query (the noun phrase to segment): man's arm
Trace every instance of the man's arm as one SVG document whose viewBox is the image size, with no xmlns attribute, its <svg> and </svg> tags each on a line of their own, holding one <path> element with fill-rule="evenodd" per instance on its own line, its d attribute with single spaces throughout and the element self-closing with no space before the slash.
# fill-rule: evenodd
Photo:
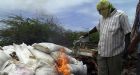
<svg viewBox="0 0 140 75">
<path fill-rule="evenodd" d="M 130 43 L 130 34 L 132 33 L 129 33 L 125 35 L 125 49 L 126 51 Z"/>
<path fill-rule="evenodd" d="M 128 54 L 128 47 L 130 43 L 130 34 L 132 33 L 129 33 L 125 35 L 125 47 L 124 51 L 123 58 L 127 58 Z"/>
<path fill-rule="evenodd" d="M 140 33 L 137 34 L 137 35 L 133 37 L 130 44 L 128 48 L 129 52 L 130 53 L 134 52 L 137 45 L 140 40 Z"/>
<path fill-rule="evenodd" d="M 128 54 L 128 47 L 130 43 L 130 37 L 131 27 L 129 23 L 128 16 L 124 13 L 123 12 L 120 16 L 120 22 L 122 30 L 125 35 L 125 43 L 124 56 L 125 58 Z"/>
<path fill-rule="evenodd" d="M 135 33 L 131 33 L 133 34 L 131 42 L 128 48 L 129 52 L 130 53 L 134 52 L 137 45 L 140 40 L 140 28 L 137 30 L 136 30 L 137 26 L 135 25 L 139 25 L 140 19 L 140 7 L 139 9 L 140 4 L 140 0 L 139 0 L 138 4 L 137 4 L 135 18 L 133 28 L 134 30 L 132 31 L 136 31 L 136 34 Z"/>
<path fill-rule="evenodd" d="M 97 28 L 95 26 L 94 28 L 89 31 L 89 32 L 82 36 L 85 37 L 90 36 L 88 35 L 96 32 L 97 32 Z"/>
</svg>

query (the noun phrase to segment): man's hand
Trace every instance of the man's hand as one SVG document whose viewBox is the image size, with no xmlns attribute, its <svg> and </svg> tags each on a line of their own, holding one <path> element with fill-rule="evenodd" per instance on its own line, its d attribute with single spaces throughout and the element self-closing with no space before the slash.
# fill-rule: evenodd
<svg viewBox="0 0 140 75">
<path fill-rule="evenodd" d="M 93 51 L 92 54 L 93 57 L 96 57 L 97 53 L 97 51 Z"/>
<path fill-rule="evenodd" d="M 140 39 L 140 35 L 137 35 L 133 36 L 133 37 L 130 44 L 129 45 L 128 50 L 129 54 L 131 54 L 136 51 L 137 44 L 139 43 Z"/>
<path fill-rule="evenodd" d="M 80 36 L 79 39 L 79 41 L 84 43 L 89 42 L 89 36 Z"/>
<path fill-rule="evenodd" d="M 83 35 L 78 38 L 81 39 L 85 38 Z"/>
<path fill-rule="evenodd" d="M 133 47 L 136 47 L 132 45 L 134 44 L 130 44 L 128 48 L 128 53 L 130 54 L 134 53 L 136 49 Z"/>
</svg>

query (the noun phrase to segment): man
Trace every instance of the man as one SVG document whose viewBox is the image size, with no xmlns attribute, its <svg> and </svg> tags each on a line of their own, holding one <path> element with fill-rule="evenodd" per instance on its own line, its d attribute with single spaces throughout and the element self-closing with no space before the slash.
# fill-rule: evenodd
<svg viewBox="0 0 140 75">
<path fill-rule="evenodd" d="M 112 4 L 109 1 L 105 0 L 100 0 L 100 1 L 97 5 L 97 9 L 100 15 L 102 15 L 102 17 L 99 21 L 99 24 L 90 31 L 89 32 L 89 33 L 84 35 L 82 38 L 83 38 L 89 35 L 90 34 L 98 31 L 99 33 L 100 39 L 98 45 L 98 55 L 97 59 L 98 65 L 98 75 L 121 75 L 122 69 L 122 53 L 124 52 L 125 44 L 125 38 L 128 39 L 130 34 L 131 28 L 128 22 L 128 18 L 126 14 L 124 12 L 116 10 Z"/>
<path fill-rule="evenodd" d="M 137 5 L 136 12 L 136 14 L 133 26 L 132 33 L 132 37 L 131 35 L 132 39 L 131 37 L 131 42 L 129 46 L 128 50 L 130 54 L 134 52 L 136 49 L 137 51 L 137 57 L 138 59 L 136 65 L 137 65 L 136 68 L 136 74 L 139 75 L 140 75 L 140 63 L 139 65 L 140 61 L 140 0 L 139 1 Z"/>
</svg>

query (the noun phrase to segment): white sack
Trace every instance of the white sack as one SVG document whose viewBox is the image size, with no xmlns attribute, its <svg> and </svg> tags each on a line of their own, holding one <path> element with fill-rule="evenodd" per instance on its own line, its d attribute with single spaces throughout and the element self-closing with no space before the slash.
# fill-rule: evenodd
<svg viewBox="0 0 140 75">
<path fill-rule="evenodd" d="M 43 52 L 39 51 L 35 49 L 31 46 L 28 46 L 28 48 L 30 51 L 36 58 L 37 59 L 41 60 L 43 62 L 47 63 L 52 66 L 52 64 L 53 66 L 55 62 L 54 61 L 54 60 L 50 55 Z"/>
<path fill-rule="evenodd" d="M 61 51 L 54 51 L 56 52 L 53 52 L 50 54 L 52 58 L 53 57 L 54 60 L 58 60 L 59 56 L 60 58 Z M 70 64 L 77 64 L 79 61 L 74 58 L 73 57 L 66 54 L 66 55 L 68 59 Z"/>
<path fill-rule="evenodd" d="M 65 49 L 65 52 L 69 54 L 73 52 L 69 49 L 65 47 L 58 45 L 57 45 L 53 43 L 36 43 L 32 45 L 35 49 L 37 49 L 46 53 L 49 53 L 60 50 L 63 48 Z"/>
<path fill-rule="evenodd" d="M 6 46 L 2 47 L 3 50 L 6 55 L 10 57 L 10 53 L 11 55 L 14 51 L 15 53 L 14 46 L 12 45 L 8 45 L 10 46 Z"/>
<path fill-rule="evenodd" d="M 68 57 L 68 61 L 69 59 L 70 64 L 78 64 L 76 63 L 80 62 L 71 56 L 67 55 Z"/>
<path fill-rule="evenodd" d="M 19 63 L 12 63 L 14 62 L 10 60 L 8 61 L 4 64 L 2 71 L 1 69 L 1 75 L 6 75 L 4 74 L 11 75 L 34 75 L 34 71 L 30 69 L 27 67 L 26 66 L 26 65 Z"/>
<path fill-rule="evenodd" d="M 36 72 L 35 75 L 58 75 L 58 73 L 56 69 L 55 65 L 50 67 L 50 66 L 45 65 L 41 67 L 40 66 L 37 70 L 36 68 Z"/>
<path fill-rule="evenodd" d="M 85 64 L 84 66 L 82 62 L 78 62 L 77 64 L 68 64 L 69 67 L 71 71 L 74 75 L 87 75 L 87 68 Z"/>
<path fill-rule="evenodd" d="M 56 51 L 54 52 L 53 52 L 50 54 L 52 58 L 53 56 L 53 58 L 55 61 L 58 60 L 59 56 L 60 58 L 60 51 Z"/>
<path fill-rule="evenodd" d="M 6 61 L 10 59 L 10 57 L 5 54 L 1 49 L 0 52 L 0 70 L 1 68 L 4 64 Z"/>
<path fill-rule="evenodd" d="M 16 52 L 17 56 L 18 57 L 20 62 L 26 64 L 28 64 L 32 62 L 32 58 L 31 60 L 30 57 L 34 57 L 28 49 L 26 44 L 18 45 L 14 44 L 14 48 Z M 33 58 L 33 60 L 34 60 L 34 59 Z"/>
</svg>

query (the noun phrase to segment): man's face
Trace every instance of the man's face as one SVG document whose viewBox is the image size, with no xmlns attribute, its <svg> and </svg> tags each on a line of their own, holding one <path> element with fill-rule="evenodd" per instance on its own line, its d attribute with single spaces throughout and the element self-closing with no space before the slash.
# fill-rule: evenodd
<svg viewBox="0 0 140 75">
<path fill-rule="evenodd" d="M 109 14 L 109 8 L 107 7 L 100 9 L 99 12 L 104 18 L 107 18 Z"/>
</svg>

